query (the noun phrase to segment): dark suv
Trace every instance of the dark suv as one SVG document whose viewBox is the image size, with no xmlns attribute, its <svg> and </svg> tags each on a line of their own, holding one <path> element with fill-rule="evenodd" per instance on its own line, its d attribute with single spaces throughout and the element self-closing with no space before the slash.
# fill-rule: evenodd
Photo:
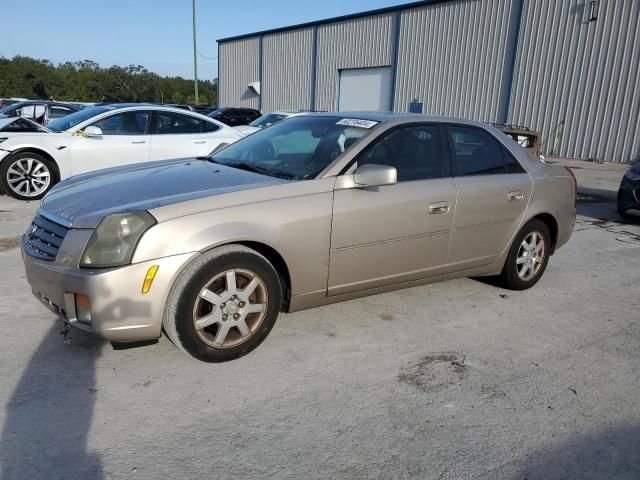
<svg viewBox="0 0 640 480">
<path fill-rule="evenodd" d="M 260 111 L 254 109 L 242 108 L 219 108 L 208 114 L 208 116 L 230 126 L 234 126 L 247 125 L 261 116 Z"/>
</svg>

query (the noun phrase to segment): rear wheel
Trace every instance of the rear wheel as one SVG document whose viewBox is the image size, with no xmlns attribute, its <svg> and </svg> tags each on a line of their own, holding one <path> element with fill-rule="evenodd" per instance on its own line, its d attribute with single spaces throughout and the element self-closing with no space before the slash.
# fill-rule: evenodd
<svg viewBox="0 0 640 480">
<path fill-rule="evenodd" d="M 231 360 L 246 354 L 255 348 L 267 337 L 277 318 L 281 299 L 280 281 L 277 272 L 267 259 L 254 250 L 238 245 L 230 245 L 215 249 L 201 256 L 183 272 L 172 289 L 163 321 L 165 331 L 171 340 L 181 349 L 197 359 L 208 362 L 219 362 Z"/>
<path fill-rule="evenodd" d="M 549 229 L 544 222 L 534 219 L 527 223 L 517 235 L 510 249 L 501 277 L 506 287 L 515 290 L 525 290 L 536 284 L 542 276 L 547 266 L 551 246 Z"/>
<path fill-rule="evenodd" d="M 6 158 L 0 165 L 0 183 L 4 191 L 12 197 L 21 200 L 34 200 L 41 199 L 52 188 L 56 181 L 54 164 L 50 160 L 39 154 L 30 152 L 23 152 Z"/>
</svg>

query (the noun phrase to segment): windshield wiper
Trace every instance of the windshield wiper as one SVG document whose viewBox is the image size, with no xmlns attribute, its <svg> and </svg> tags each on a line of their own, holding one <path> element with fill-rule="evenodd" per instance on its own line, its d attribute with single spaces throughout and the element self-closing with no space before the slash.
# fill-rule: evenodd
<svg viewBox="0 0 640 480">
<path fill-rule="evenodd" d="M 269 169 L 252 165 L 242 162 L 237 163 L 233 163 L 221 164 L 230 167 L 239 169 L 269 176 L 273 176 L 273 173 Z"/>
</svg>

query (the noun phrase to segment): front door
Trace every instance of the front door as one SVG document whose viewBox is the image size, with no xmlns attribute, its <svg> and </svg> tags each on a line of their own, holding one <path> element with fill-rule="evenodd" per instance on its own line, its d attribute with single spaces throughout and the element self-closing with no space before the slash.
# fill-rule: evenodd
<svg viewBox="0 0 640 480">
<path fill-rule="evenodd" d="M 487 131 L 477 127 L 459 126 L 449 126 L 448 130 L 453 159 L 454 176 L 458 190 L 458 201 L 449 255 L 447 272 L 453 272 L 487 265 L 494 261 L 509 245 L 521 222 L 532 191 L 532 180 L 511 154 Z"/>
<path fill-rule="evenodd" d="M 71 143 L 73 175 L 94 170 L 149 161 L 150 143 L 147 130 L 151 115 L 150 111 L 140 111 L 136 110 L 112 114 L 93 123 L 90 125 L 102 129 L 102 135 L 98 137 L 88 137 L 80 135 L 74 136 Z"/>
<path fill-rule="evenodd" d="M 363 151 L 356 160 L 358 165 L 377 164 L 395 166 L 398 174 L 398 184 L 378 187 L 342 189 L 338 178 L 334 199 L 328 290 L 330 296 L 439 275 L 442 271 L 446 260 L 456 203 L 456 185 L 450 174 L 450 164 L 442 145 L 441 127 L 434 124 L 415 124 L 400 127 L 384 133 Z"/>
</svg>

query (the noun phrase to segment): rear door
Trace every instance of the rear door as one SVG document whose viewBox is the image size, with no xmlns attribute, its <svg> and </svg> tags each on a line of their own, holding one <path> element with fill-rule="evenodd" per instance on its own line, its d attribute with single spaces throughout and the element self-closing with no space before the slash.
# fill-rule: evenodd
<svg viewBox="0 0 640 480">
<path fill-rule="evenodd" d="M 447 272 L 458 271 L 490 264 L 505 250 L 521 222 L 532 191 L 532 179 L 502 144 L 490 133 L 482 128 L 458 125 L 451 125 L 447 127 L 450 148 L 452 153 L 454 176 L 458 191 L 457 206 L 449 254 Z"/>
<path fill-rule="evenodd" d="M 80 135 L 74 135 L 71 140 L 72 175 L 80 173 L 105 168 L 149 161 L 150 145 L 148 130 L 151 116 L 151 112 L 146 110 L 122 111 L 115 110 L 114 113 L 90 124 L 102 130 L 102 137 L 87 137 Z"/>
<path fill-rule="evenodd" d="M 193 115 L 167 111 L 155 111 L 154 116 L 154 128 L 152 128 L 150 158 L 152 160 L 159 160 L 188 157 L 203 156 L 209 154 L 215 147 L 221 143 L 230 141 L 220 126 Z"/>
<path fill-rule="evenodd" d="M 376 187 L 339 189 L 340 178 L 334 193 L 334 207 L 331 237 L 330 268 L 328 291 L 330 296 L 439 275 L 445 266 L 455 208 L 456 187 L 450 172 L 450 162 L 442 143 L 442 128 L 435 124 L 414 124 L 397 128 L 384 133 L 361 152 L 356 161 L 358 166 L 365 164 L 393 165 L 398 171 L 398 184 Z"/>
</svg>

